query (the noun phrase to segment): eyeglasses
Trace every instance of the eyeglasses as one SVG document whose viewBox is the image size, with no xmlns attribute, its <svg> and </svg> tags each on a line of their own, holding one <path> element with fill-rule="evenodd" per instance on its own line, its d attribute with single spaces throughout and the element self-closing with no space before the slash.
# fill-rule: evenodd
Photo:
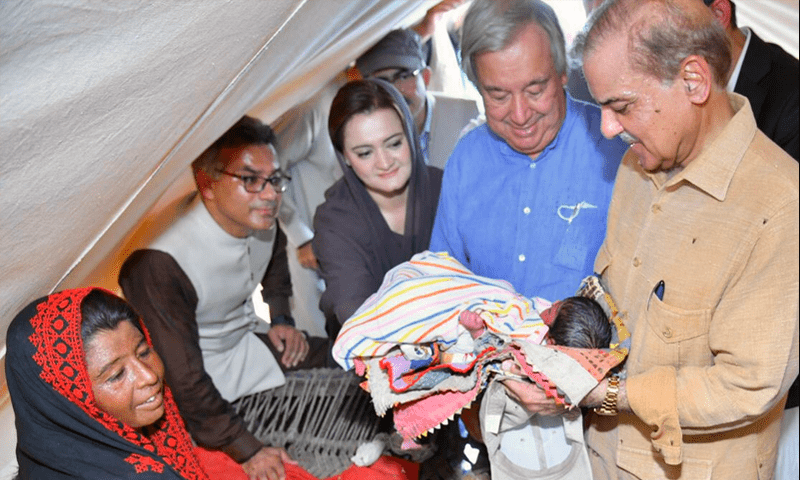
<svg viewBox="0 0 800 480">
<path fill-rule="evenodd" d="M 219 173 L 239 179 L 242 183 L 245 190 L 249 193 L 262 193 L 268 182 L 276 193 L 283 193 L 287 188 L 291 178 L 288 174 L 279 169 L 274 171 L 269 177 L 265 177 L 257 175 L 247 174 L 238 174 L 232 173 L 222 170 L 217 170 Z"/>
<path fill-rule="evenodd" d="M 399 83 L 404 82 L 408 80 L 417 76 L 422 69 L 419 69 L 412 71 L 406 69 L 402 69 L 391 75 L 380 76 L 376 76 L 376 78 L 379 78 L 395 85 Z"/>
</svg>

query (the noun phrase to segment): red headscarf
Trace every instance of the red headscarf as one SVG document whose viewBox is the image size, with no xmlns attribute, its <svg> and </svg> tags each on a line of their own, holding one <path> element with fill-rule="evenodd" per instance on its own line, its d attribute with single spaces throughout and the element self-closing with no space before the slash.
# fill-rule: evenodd
<svg viewBox="0 0 800 480">
<path fill-rule="evenodd" d="M 165 385 L 164 394 L 165 415 L 156 423 L 156 432 L 145 435 L 98 408 L 95 402 L 90 379 L 87 371 L 81 334 L 81 303 L 92 287 L 59 292 L 33 302 L 16 317 L 9 328 L 7 368 L 9 388 L 15 413 L 18 436 L 17 454 L 21 478 L 124 478 L 145 479 L 152 478 L 207 479 L 193 452 L 193 446 L 169 389 Z M 147 342 L 153 346 L 146 329 L 142 326 Z"/>
</svg>

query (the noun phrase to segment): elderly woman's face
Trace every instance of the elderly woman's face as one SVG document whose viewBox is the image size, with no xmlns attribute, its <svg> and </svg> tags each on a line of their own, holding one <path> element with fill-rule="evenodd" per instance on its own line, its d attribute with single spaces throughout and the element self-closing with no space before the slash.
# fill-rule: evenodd
<svg viewBox="0 0 800 480">
<path fill-rule="evenodd" d="M 364 114 L 355 114 L 345 125 L 343 135 L 344 155 L 356 174 L 371 194 L 389 197 L 403 192 L 407 186 L 411 172 L 411 151 L 399 115 L 392 109 L 385 108 Z"/>
<path fill-rule="evenodd" d="M 141 332 L 128 321 L 123 321 L 113 330 L 100 330 L 84 346 L 86 363 L 96 404 L 102 410 L 133 428 L 140 428 L 153 424 L 164 415 L 163 388 L 164 366 L 158 354 L 149 346 Z"/>
</svg>

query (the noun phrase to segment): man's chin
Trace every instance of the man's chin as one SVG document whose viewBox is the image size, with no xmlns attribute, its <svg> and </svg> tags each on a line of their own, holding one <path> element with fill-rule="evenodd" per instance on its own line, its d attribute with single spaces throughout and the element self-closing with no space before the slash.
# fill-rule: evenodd
<svg viewBox="0 0 800 480">
<path fill-rule="evenodd" d="M 541 152 L 543 150 L 538 143 L 533 142 L 528 139 L 515 138 L 513 143 L 507 140 L 508 145 L 517 152 L 535 159 Z"/>
<path fill-rule="evenodd" d="M 634 143 L 630 145 L 630 150 L 634 152 L 637 156 L 639 165 L 646 171 L 654 173 L 660 170 L 663 162 L 652 155 L 645 149 L 641 143 Z"/>
<path fill-rule="evenodd" d="M 273 228 L 276 224 L 276 220 L 273 218 L 268 218 L 264 219 L 259 219 L 258 221 L 252 222 L 250 226 L 252 230 L 257 231 L 269 230 Z"/>
</svg>

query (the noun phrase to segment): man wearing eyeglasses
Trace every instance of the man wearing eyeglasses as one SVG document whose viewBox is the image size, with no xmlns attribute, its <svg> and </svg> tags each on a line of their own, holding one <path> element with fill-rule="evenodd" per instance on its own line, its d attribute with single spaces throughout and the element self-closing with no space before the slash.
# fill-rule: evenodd
<svg viewBox="0 0 800 480">
<path fill-rule="evenodd" d="M 418 34 L 410 29 L 398 29 L 391 32 L 356 60 L 356 66 L 360 74 L 366 78 L 381 78 L 393 84 L 404 97 L 414 118 L 416 130 L 419 136 L 424 158 L 429 165 L 443 168 L 462 131 L 479 113 L 477 105 L 474 100 L 426 90 L 432 75 L 431 68 L 427 66 Z"/>
<path fill-rule="evenodd" d="M 288 458 L 283 450 L 263 445 L 248 431 L 230 403 L 242 397 L 282 385 L 285 381 L 283 370 L 325 366 L 328 348 L 324 339 L 307 337 L 294 327 L 289 311 L 291 289 L 286 252 L 286 238 L 275 225 L 282 194 L 291 178 L 278 169 L 272 129 L 255 119 L 245 116 L 205 151 L 192 164 L 198 190 L 179 205 L 173 221 L 146 249 L 136 251 L 127 259 L 120 272 L 119 282 L 126 297 L 141 315 L 165 364 L 166 377 L 188 429 L 197 443 L 205 448 L 221 450 L 240 463 L 252 478 L 278 478 L 283 472 L 282 461 Z M 260 282 L 263 297 L 270 308 L 271 326 L 257 317 L 251 297 Z"/>
</svg>

